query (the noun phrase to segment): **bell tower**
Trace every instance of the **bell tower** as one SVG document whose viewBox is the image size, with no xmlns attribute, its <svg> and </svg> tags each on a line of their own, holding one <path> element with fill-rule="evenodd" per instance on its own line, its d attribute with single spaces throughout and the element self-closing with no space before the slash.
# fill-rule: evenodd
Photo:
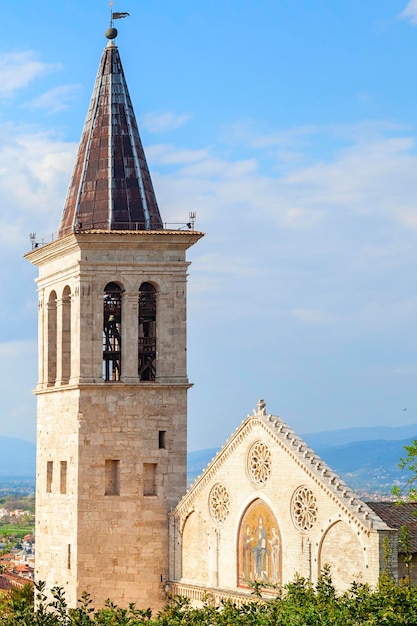
<svg viewBox="0 0 417 626">
<path fill-rule="evenodd" d="M 36 580 L 45 581 L 48 589 L 56 585 L 64 587 L 69 606 L 75 606 L 84 589 L 90 593 L 96 609 L 109 598 L 122 607 L 133 601 L 140 607 L 160 608 L 164 601 L 164 588 L 168 573 L 168 514 L 186 490 L 187 391 L 190 386 L 186 370 L 186 251 L 203 236 L 192 227 L 176 230 L 164 227 L 159 211 L 115 39 L 117 32 L 113 27 L 105 33 L 109 40 L 102 56 L 57 237 L 47 245 L 35 246 L 25 257 L 38 268 L 39 350 L 37 397 L 37 431 Z"/>
</svg>

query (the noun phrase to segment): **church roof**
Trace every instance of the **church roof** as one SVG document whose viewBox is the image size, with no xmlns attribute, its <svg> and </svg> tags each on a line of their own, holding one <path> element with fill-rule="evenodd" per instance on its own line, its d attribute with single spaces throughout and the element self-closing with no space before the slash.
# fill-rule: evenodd
<svg viewBox="0 0 417 626">
<path fill-rule="evenodd" d="M 118 49 L 111 38 L 103 53 L 97 75 L 62 216 L 58 234 L 59 239 L 72 232 L 96 229 L 103 230 L 158 230 L 164 228 L 159 211 L 121 61 Z"/>
<path fill-rule="evenodd" d="M 368 530 L 388 530 L 390 526 L 369 503 L 365 503 L 348 486 L 281 418 L 267 413 L 265 402 L 260 400 L 256 409 L 240 425 L 180 501 L 173 513 L 174 515 L 182 509 L 187 510 L 196 496 L 213 478 L 218 469 L 229 457 L 240 443 L 244 441 L 256 426 L 261 426 L 275 441 L 277 445 L 289 455 L 298 466 L 302 467 L 308 476 L 333 499 L 338 501 L 349 517 L 355 518 L 362 527 Z"/>
<path fill-rule="evenodd" d="M 402 527 L 407 527 L 408 533 L 408 538 L 410 553 L 417 554 L 417 502 L 367 502 L 368 506 L 390 527 L 398 530 Z M 400 544 L 400 552 L 404 552 L 404 546 Z"/>
</svg>

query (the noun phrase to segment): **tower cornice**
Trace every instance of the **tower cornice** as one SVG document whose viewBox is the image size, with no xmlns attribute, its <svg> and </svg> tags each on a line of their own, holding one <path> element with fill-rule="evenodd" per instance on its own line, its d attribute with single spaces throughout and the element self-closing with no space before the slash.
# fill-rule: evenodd
<svg viewBox="0 0 417 626">
<path fill-rule="evenodd" d="M 145 249 L 160 250 L 179 249 L 185 251 L 193 245 L 204 236 L 204 232 L 187 230 L 129 231 L 92 230 L 72 234 L 35 248 L 23 256 L 36 266 L 42 265 L 57 257 L 76 252 L 86 246 L 92 249 L 112 249 L 120 246 L 122 240 L 124 250 L 133 249 L 140 250 Z"/>
<path fill-rule="evenodd" d="M 187 390 L 193 387 L 193 383 L 187 382 L 170 382 L 166 383 L 137 381 L 133 383 L 132 382 L 126 383 L 122 381 L 114 382 L 102 381 L 98 381 L 90 382 L 78 381 L 74 384 L 67 384 L 63 386 L 53 387 L 38 387 L 32 392 L 36 395 L 53 394 L 57 392 L 67 393 L 79 390 L 82 391 L 87 391 L 90 389 L 96 392 L 100 385 L 104 389 L 111 389 L 119 393 L 122 389 L 124 393 L 135 392 L 146 389 L 160 392 L 176 390 Z"/>
</svg>

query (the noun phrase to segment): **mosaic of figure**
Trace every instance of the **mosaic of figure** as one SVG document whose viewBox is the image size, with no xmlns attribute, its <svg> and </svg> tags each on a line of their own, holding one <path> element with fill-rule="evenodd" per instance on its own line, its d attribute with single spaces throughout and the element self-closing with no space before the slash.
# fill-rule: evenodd
<svg viewBox="0 0 417 626">
<path fill-rule="evenodd" d="M 267 569 L 267 557 L 268 551 L 266 530 L 263 524 L 263 518 L 261 515 L 258 519 L 258 524 L 254 532 L 255 545 L 253 549 L 254 553 L 254 563 L 255 580 L 268 580 Z"/>
<path fill-rule="evenodd" d="M 238 552 L 239 558 L 239 585 L 246 586 L 251 582 L 256 581 L 276 584 L 280 582 L 280 570 L 281 544 L 279 530 L 276 520 L 271 510 L 260 500 L 256 500 L 246 511 L 241 521 L 239 536 Z"/>
<path fill-rule="evenodd" d="M 242 544 L 243 554 L 243 567 L 242 578 L 248 581 L 252 579 L 252 550 L 253 552 L 252 543 L 252 531 L 250 525 L 246 525 L 246 531 L 244 535 Z"/>
<path fill-rule="evenodd" d="M 280 541 L 277 532 L 277 528 L 274 526 L 272 526 L 271 531 L 271 539 L 269 539 L 271 559 L 271 576 L 272 582 L 276 583 L 279 582 L 279 567 L 280 545 Z"/>
</svg>

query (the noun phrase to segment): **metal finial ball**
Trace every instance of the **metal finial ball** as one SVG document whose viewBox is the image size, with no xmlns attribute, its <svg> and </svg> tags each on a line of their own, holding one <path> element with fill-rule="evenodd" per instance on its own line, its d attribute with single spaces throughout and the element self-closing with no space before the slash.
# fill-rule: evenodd
<svg viewBox="0 0 417 626">
<path fill-rule="evenodd" d="M 118 33 L 117 29 L 113 27 L 111 27 L 107 29 L 105 33 L 105 37 L 110 40 L 114 39 L 117 37 Z"/>
</svg>

